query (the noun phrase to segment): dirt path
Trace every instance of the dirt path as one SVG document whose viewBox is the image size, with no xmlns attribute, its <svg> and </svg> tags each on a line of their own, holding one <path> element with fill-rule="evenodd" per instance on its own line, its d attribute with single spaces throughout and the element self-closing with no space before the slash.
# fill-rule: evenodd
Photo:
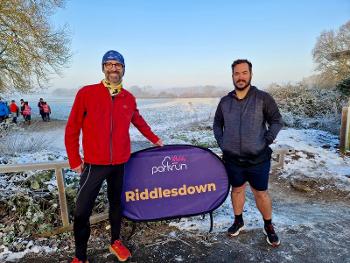
<svg viewBox="0 0 350 263">
<path fill-rule="evenodd" d="M 68 121 L 62 120 L 56 120 L 54 119 L 49 122 L 43 122 L 45 121 L 35 119 L 35 120 L 32 121 L 30 125 L 25 124 L 22 122 L 21 121 L 18 125 L 26 130 L 26 131 L 31 132 L 46 131 L 58 129 L 64 129 L 67 122 Z"/>
</svg>

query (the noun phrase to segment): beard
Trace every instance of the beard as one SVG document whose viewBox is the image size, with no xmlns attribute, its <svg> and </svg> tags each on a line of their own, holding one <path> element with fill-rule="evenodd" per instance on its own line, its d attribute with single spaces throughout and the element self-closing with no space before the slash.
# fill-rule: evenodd
<svg viewBox="0 0 350 263">
<path fill-rule="evenodd" d="M 105 79 L 109 82 L 113 84 L 117 84 L 121 83 L 123 75 L 123 71 L 114 71 L 112 72 L 105 72 Z"/>
<path fill-rule="evenodd" d="M 238 80 L 236 83 L 234 80 L 234 85 L 236 89 L 242 91 L 249 87 L 251 83 L 251 77 L 248 81 L 242 80 Z M 238 83 L 245 83 L 245 85 L 243 86 L 239 86 Z"/>
</svg>

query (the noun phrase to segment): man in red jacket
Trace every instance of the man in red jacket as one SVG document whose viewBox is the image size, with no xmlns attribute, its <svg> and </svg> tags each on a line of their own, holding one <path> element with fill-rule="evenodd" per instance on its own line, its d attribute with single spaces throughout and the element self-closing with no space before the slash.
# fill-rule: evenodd
<svg viewBox="0 0 350 263">
<path fill-rule="evenodd" d="M 12 100 L 10 105 L 9 107 L 12 119 L 12 123 L 17 123 L 17 118 L 19 114 L 19 108 L 16 103 L 15 100 Z"/>
<path fill-rule="evenodd" d="M 134 96 L 123 88 L 122 81 L 125 70 L 124 58 L 121 54 L 111 49 L 102 57 L 102 67 L 105 77 L 100 83 L 83 87 L 78 91 L 66 126 L 65 137 L 65 144 L 70 165 L 73 170 L 80 174 L 80 188 L 77 194 L 76 208 L 74 216 L 75 256 L 72 262 L 87 262 L 87 244 L 90 234 L 89 218 L 92 212 L 93 206 L 104 180 L 107 180 L 107 194 L 109 202 L 109 218 L 111 226 L 111 244 L 109 248 L 112 253 L 117 256 L 119 261 L 126 261 L 131 255 L 130 251 L 123 245 L 120 239 L 121 217 L 121 199 L 124 170 L 124 165 L 130 157 L 130 143 L 129 128 L 131 123 L 149 140 L 157 146 L 163 146 L 162 140 L 152 132 L 150 127 L 139 113 Z M 82 143 L 84 155 L 83 160 L 79 152 L 79 138 L 82 131 Z"/>
</svg>

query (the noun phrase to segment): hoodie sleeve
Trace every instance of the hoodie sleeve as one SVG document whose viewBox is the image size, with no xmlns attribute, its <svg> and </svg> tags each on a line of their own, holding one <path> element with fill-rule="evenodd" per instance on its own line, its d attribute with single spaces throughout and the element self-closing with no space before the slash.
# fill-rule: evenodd
<svg viewBox="0 0 350 263">
<path fill-rule="evenodd" d="M 223 142 L 223 138 L 224 120 L 221 105 L 221 100 L 216 110 L 214 118 L 213 127 L 214 136 L 220 148 L 222 149 Z"/>
<path fill-rule="evenodd" d="M 271 95 L 267 93 L 266 94 L 264 102 L 264 114 L 266 121 L 268 124 L 268 129 L 265 134 L 265 139 L 268 145 L 272 144 L 280 130 L 282 129 L 283 125 L 283 121 L 277 105 L 275 101 Z"/>
<path fill-rule="evenodd" d="M 82 162 L 82 160 L 79 151 L 79 141 L 80 133 L 82 128 L 85 110 L 82 89 L 77 94 L 70 113 L 66 126 L 65 133 L 65 144 L 70 166 L 71 168 L 75 168 L 79 166 Z"/>
</svg>

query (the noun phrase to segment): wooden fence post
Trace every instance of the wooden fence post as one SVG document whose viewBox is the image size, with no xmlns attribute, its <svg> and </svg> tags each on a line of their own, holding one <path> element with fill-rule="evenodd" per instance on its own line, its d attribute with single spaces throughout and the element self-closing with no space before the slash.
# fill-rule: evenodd
<svg viewBox="0 0 350 263">
<path fill-rule="evenodd" d="M 61 216 L 63 227 L 68 227 L 69 225 L 68 209 L 67 205 L 65 189 L 64 176 L 62 168 L 55 168 L 56 179 L 57 183 L 59 197 L 59 201 L 60 207 Z"/>
<path fill-rule="evenodd" d="M 350 152 L 350 107 L 343 107 L 342 112 L 341 122 L 340 135 L 340 152 L 343 154 L 349 154 Z"/>
</svg>

